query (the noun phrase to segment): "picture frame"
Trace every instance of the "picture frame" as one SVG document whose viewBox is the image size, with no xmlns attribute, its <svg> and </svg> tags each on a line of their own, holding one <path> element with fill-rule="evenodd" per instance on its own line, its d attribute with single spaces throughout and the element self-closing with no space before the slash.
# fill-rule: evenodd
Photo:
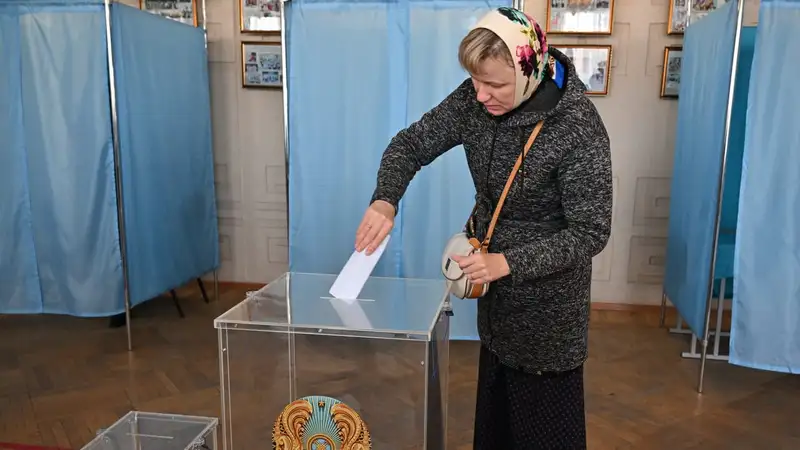
<svg viewBox="0 0 800 450">
<path fill-rule="evenodd" d="M 577 45 L 559 45 L 551 44 L 572 60 L 579 78 L 587 86 L 586 95 L 595 96 L 605 96 L 609 94 L 610 78 L 610 71 L 612 59 L 612 45 L 591 45 L 587 44 Z"/>
<path fill-rule="evenodd" d="M 283 64 L 281 43 L 254 41 L 246 41 L 241 43 L 242 63 L 242 88 L 260 88 L 283 89 Z"/>
<path fill-rule="evenodd" d="M 546 33 L 550 35 L 611 35 L 613 31 L 613 21 L 615 0 L 547 0 L 546 27 Z"/>
<path fill-rule="evenodd" d="M 281 17 L 283 13 L 283 5 L 281 0 L 237 0 L 239 5 L 240 25 L 240 31 L 243 33 L 273 35 L 281 35 Z"/>
<path fill-rule="evenodd" d="M 712 11 L 724 4 L 728 0 L 670 0 L 669 12 L 667 24 L 667 35 L 680 35 L 684 34 L 686 27 L 700 19 Z"/>
<path fill-rule="evenodd" d="M 682 46 L 675 45 L 665 47 L 664 52 L 664 57 L 660 93 L 660 98 L 678 98 L 681 78 L 682 58 Z"/>
<path fill-rule="evenodd" d="M 179 22 L 195 27 L 198 27 L 197 0 L 139 0 L 139 9 Z"/>
</svg>

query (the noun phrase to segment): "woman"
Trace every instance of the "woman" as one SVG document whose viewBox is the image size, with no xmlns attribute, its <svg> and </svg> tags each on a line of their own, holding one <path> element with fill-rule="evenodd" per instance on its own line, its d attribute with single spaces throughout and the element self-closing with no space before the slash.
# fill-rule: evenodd
<svg viewBox="0 0 800 450">
<path fill-rule="evenodd" d="M 537 22 L 516 9 L 500 8 L 485 15 L 459 45 L 458 60 L 471 77 L 428 113 L 394 137 L 382 157 L 375 193 L 356 234 L 356 249 L 372 252 L 392 228 L 397 205 L 416 172 L 452 147 L 463 144 L 477 193 L 474 217 L 479 241 L 483 239 L 491 215 L 514 164 L 537 122 L 545 123 L 521 166 L 503 207 L 488 254 L 453 258 L 474 283 L 492 282 L 489 293 L 478 301 L 478 327 L 481 343 L 474 441 L 474 448 L 495 450 L 526 449 L 566 450 L 586 448 L 583 388 L 583 364 L 587 357 L 587 346 L 592 258 L 604 248 L 610 236 L 612 208 L 612 181 L 609 138 L 600 116 L 589 99 L 570 59 L 549 46 Z"/>
</svg>

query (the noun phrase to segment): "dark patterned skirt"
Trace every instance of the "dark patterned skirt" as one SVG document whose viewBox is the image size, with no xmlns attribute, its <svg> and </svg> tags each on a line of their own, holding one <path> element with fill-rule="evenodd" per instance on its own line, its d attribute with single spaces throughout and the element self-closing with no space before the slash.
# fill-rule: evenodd
<svg viewBox="0 0 800 450">
<path fill-rule="evenodd" d="M 474 437 L 474 450 L 582 450 L 587 449 L 583 376 L 583 366 L 566 372 L 531 374 L 502 365 L 497 356 L 481 345 Z"/>
</svg>

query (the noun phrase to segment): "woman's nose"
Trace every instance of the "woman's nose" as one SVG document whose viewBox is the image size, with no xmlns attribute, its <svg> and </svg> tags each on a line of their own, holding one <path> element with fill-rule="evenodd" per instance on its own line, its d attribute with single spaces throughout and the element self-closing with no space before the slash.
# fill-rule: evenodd
<svg viewBox="0 0 800 450">
<path fill-rule="evenodd" d="M 486 103 L 491 97 L 485 90 L 479 88 L 477 91 L 477 100 L 482 103 Z"/>
</svg>

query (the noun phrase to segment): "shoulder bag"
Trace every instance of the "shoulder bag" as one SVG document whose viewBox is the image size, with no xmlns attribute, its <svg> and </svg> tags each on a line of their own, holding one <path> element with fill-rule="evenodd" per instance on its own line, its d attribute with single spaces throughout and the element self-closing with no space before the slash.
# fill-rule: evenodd
<svg viewBox="0 0 800 450">
<path fill-rule="evenodd" d="M 475 299 L 485 296 L 489 289 L 489 283 L 472 284 L 456 262 L 451 259 L 452 255 L 468 256 L 477 253 L 488 253 L 488 248 L 501 210 L 515 177 L 523 161 L 543 126 L 542 120 L 534 128 L 522 152 L 519 156 L 511 172 L 496 206 L 485 238 L 482 243 L 474 237 L 468 237 L 466 225 L 463 232 L 457 233 L 450 238 L 444 250 L 442 258 L 442 272 L 447 281 L 449 291 L 458 298 L 467 299 Z M 469 218 L 476 212 L 474 208 Z"/>
</svg>

